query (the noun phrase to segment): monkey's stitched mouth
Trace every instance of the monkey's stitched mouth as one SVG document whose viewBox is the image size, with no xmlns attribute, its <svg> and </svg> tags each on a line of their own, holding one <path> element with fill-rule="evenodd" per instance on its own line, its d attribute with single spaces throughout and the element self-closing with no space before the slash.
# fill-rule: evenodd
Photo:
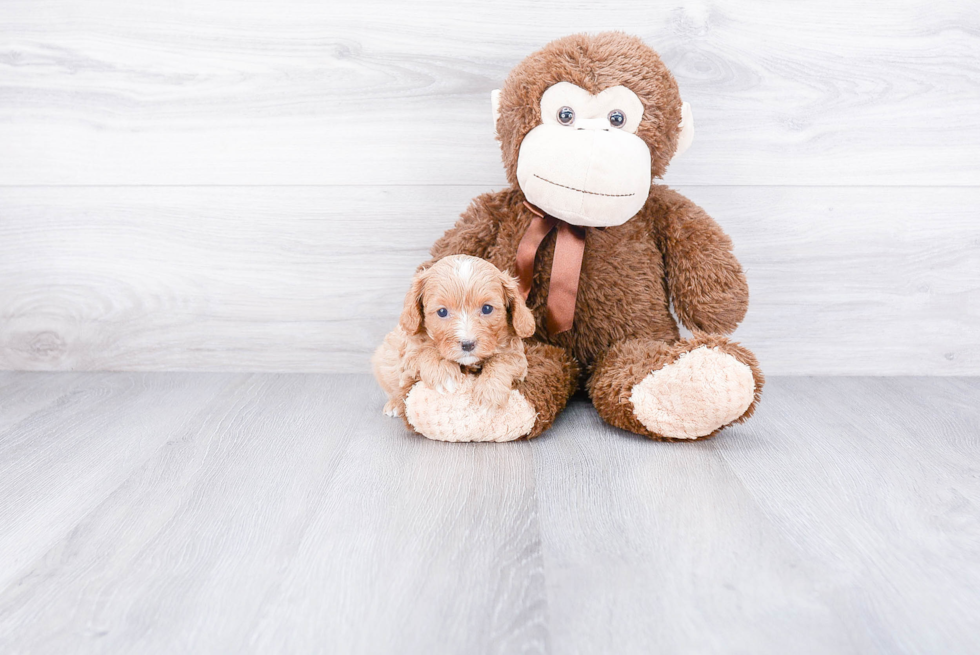
<svg viewBox="0 0 980 655">
<path fill-rule="evenodd" d="M 636 193 L 620 194 L 613 194 L 601 193 L 580 189 L 557 183 L 542 177 L 536 174 L 532 174 L 537 178 L 550 184 L 563 188 L 586 194 L 610 197 L 625 197 L 634 196 Z"/>
</svg>

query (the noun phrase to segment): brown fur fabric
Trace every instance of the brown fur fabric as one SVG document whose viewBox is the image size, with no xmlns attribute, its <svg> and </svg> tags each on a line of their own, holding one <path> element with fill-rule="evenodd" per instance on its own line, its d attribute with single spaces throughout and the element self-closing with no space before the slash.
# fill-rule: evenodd
<svg viewBox="0 0 980 655">
<path fill-rule="evenodd" d="M 740 266 L 731 251 L 731 242 L 716 223 L 693 203 L 666 187 L 655 185 L 642 212 L 621 226 L 587 230 L 573 330 L 552 336 L 546 332 L 546 306 L 556 234 L 550 233 L 541 245 L 535 264 L 532 290 L 526 301 L 537 321 L 536 339 L 565 348 L 587 367 L 613 343 L 633 336 L 671 342 L 679 338 L 678 326 L 668 308 L 672 297 L 681 320 L 690 328 L 727 334 L 735 329 L 748 307 L 748 287 Z M 483 257 L 501 269 L 514 273 L 517 247 L 533 215 L 523 204 L 521 189 L 513 189 L 478 196 L 453 228 L 437 241 L 430 252 L 436 258 L 462 253 Z"/>
<path fill-rule="evenodd" d="M 558 414 L 565 406 L 569 397 L 574 393 L 578 386 L 579 368 L 574 359 L 564 349 L 538 342 L 529 342 L 525 352 L 528 362 L 528 374 L 524 381 L 518 384 L 517 388 L 533 406 L 538 414 L 534 427 L 528 438 L 536 437 L 549 428 Z"/>
<path fill-rule="evenodd" d="M 752 368 L 757 401 L 764 380 L 753 354 L 719 335 L 732 332 L 744 316 L 748 305 L 748 287 L 727 235 L 700 207 L 666 187 L 654 184 L 644 208 L 626 223 L 613 227 L 587 229 L 573 329 L 553 336 L 546 333 L 546 306 L 556 233 L 550 233 L 538 251 L 528 306 L 535 315 L 537 330 L 528 347 L 529 372 L 521 390 L 539 413 L 532 437 L 547 429 L 576 388 L 579 372 L 589 377 L 588 388 L 599 413 L 611 424 L 654 438 L 663 438 L 645 429 L 633 415 L 628 396 L 630 387 L 645 375 L 673 362 L 683 353 L 705 344 L 716 347 Z M 529 57 L 512 71 L 502 90 L 497 128 L 510 189 L 478 196 L 453 227 L 432 246 L 433 259 L 463 253 L 483 258 L 514 275 L 517 247 L 532 218 L 515 177 L 518 150 L 525 135 L 540 122 L 539 102 L 543 91 L 559 81 L 569 81 L 593 93 L 621 84 L 638 94 L 645 108 L 638 134 L 650 147 L 654 177 L 662 176 L 676 147 L 681 105 L 676 82 L 654 51 L 637 39 L 617 32 L 592 36 L 576 35 L 557 40 Z M 682 342 L 670 308 L 671 300 L 681 321 L 691 330 L 715 333 Z M 749 417 L 756 405 L 755 401 L 736 422 Z"/>
</svg>

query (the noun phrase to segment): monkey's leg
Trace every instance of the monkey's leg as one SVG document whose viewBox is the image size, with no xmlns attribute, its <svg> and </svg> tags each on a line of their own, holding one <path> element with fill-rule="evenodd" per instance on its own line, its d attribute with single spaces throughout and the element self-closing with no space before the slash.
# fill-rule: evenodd
<svg viewBox="0 0 980 655">
<path fill-rule="evenodd" d="M 756 359 L 750 351 L 722 336 L 699 335 L 672 343 L 648 339 L 629 339 L 613 344 L 597 362 L 588 384 L 589 393 L 600 416 L 611 425 L 659 440 L 695 440 L 712 436 L 728 425 L 746 420 L 753 412 L 758 402 L 764 380 Z"/>
<path fill-rule="evenodd" d="M 532 405 L 537 415 L 533 428 L 526 436 L 530 438 L 538 436 L 550 427 L 559 413 L 564 409 L 568 400 L 578 387 L 579 375 L 579 367 L 573 357 L 564 349 L 551 345 L 538 342 L 527 342 L 526 347 L 526 354 L 528 361 L 528 371 L 525 380 L 517 385 L 517 389 Z"/>
<path fill-rule="evenodd" d="M 414 430 L 431 439 L 447 441 L 508 441 L 526 437 L 536 437 L 549 427 L 577 387 L 578 381 L 578 367 L 573 358 L 563 349 L 543 343 L 527 342 L 526 347 L 528 370 L 525 380 L 517 384 L 507 403 L 500 407 L 481 405 L 472 399 L 474 377 L 469 375 L 462 386 L 452 393 L 439 393 L 420 382 L 413 387 L 406 400 L 405 419 Z"/>
</svg>

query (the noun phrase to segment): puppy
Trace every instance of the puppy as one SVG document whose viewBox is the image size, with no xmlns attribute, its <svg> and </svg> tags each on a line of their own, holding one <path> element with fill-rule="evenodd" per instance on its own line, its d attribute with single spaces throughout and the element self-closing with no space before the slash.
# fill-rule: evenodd
<svg viewBox="0 0 980 655">
<path fill-rule="evenodd" d="M 467 374 L 477 374 L 473 390 L 474 400 L 481 404 L 501 406 L 507 402 L 513 383 L 524 379 L 527 369 L 522 338 L 533 336 L 536 322 L 519 294 L 516 280 L 483 259 L 464 255 L 447 256 L 416 274 L 406 298 L 399 324 L 385 339 L 372 358 L 374 375 L 388 396 L 384 411 L 389 416 L 403 416 L 407 394 L 419 380 L 440 393 L 455 391 Z"/>
</svg>

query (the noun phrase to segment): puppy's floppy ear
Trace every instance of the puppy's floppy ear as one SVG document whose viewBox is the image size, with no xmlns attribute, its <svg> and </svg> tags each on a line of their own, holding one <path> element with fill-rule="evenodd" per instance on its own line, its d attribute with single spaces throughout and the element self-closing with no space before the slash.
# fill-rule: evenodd
<svg viewBox="0 0 980 655">
<path fill-rule="evenodd" d="M 513 328 L 519 338 L 528 338 L 534 335 L 536 328 L 535 319 L 532 313 L 527 307 L 520 293 L 516 279 L 506 273 L 501 272 L 501 279 L 506 297 Z"/>
<path fill-rule="evenodd" d="M 427 277 L 427 268 L 417 272 L 412 281 L 411 286 L 405 297 L 404 306 L 399 321 L 402 328 L 409 334 L 414 334 L 422 330 L 424 310 L 422 299 L 423 294 Z"/>
</svg>

